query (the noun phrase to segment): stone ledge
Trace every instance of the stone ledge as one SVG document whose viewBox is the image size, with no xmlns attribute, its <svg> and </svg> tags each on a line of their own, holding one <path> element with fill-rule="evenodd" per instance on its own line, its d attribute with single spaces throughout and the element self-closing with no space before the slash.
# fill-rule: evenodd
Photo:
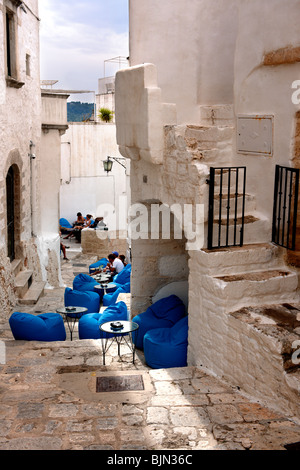
<svg viewBox="0 0 300 470">
<path fill-rule="evenodd" d="M 126 232 L 118 231 L 106 231 L 90 229 L 83 229 L 81 235 L 81 245 L 83 254 L 94 255 L 98 256 L 99 258 L 106 257 L 113 251 L 117 251 L 121 254 L 125 255 L 128 248 L 128 245 L 126 236 Z"/>
</svg>

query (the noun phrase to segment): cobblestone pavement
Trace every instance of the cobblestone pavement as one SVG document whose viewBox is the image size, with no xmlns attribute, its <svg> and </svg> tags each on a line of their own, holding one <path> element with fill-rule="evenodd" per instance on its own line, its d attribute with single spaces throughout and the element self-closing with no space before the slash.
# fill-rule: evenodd
<svg viewBox="0 0 300 470">
<path fill-rule="evenodd" d="M 73 341 L 46 343 L 14 341 L 7 322 L 0 325 L 1 338 L 6 344 L 6 361 L 0 368 L 0 449 L 5 450 L 168 450 L 196 451 L 201 450 L 285 450 L 284 446 L 299 441 L 300 427 L 297 423 L 244 397 L 237 389 L 209 375 L 205 371 L 192 367 L 164 370 L 150 370 L 145 364 L 143 354 L 138 350 L 135 364 L 132 364 L 132 356 L 125 348 L 120 359 L 114 345 L 110 348 L 105 367 L 102 363 L 101 340 L 76 340 L 76 333 Z M 143 385 L 143 390 L 132 390 L 119 392 L 99 391 L 98 385 L 107 377 L 118 377 L 125 381 L 131 375 L 138 376 Z M 78 248 L 68 252 L 69 261 L 63 261 L 63 275 L 66 285 L 71 285 L 75 272 L 86 272 L 84 268 L 94 259 L 82 256 Z M 53 311 L 62 304 L 64 288 L 47 290 L 37 305 L 21 310 L 36 313 Z M 135 382 L 132 376 L 128 383 Z"/>
</svg>

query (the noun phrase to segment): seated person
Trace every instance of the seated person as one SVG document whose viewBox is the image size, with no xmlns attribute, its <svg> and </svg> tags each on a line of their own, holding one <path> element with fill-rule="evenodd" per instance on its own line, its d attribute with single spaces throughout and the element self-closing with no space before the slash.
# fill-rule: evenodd
<svg viewBox="0 0 300 470">
<path fill-rule="evenodd" d="M 69 235 L 63 238 L 65 239 L 69 238 L 72 234 L 75 236 L 76 240 L 80 242 L 81 240 L 81 230 L 85 228 L 89 228 L 92 222 L 92 215 L 88 214 L 86 216 L 86 220 L 84 220 L 84 224 L 82 225 L 75 225 Z"/>
<path fill-rule="evenodd" d="M 85 220 L 81 213 L 82 212 L 78 212 L 77 214 L 77 218 L 75 222 L 73 224 L 73 229 L 71 229 L 70 233 L 65 237 L 64 238 L 64 239 L 68 239 L 70 237 L 74 237 L 74 229 L 80 226 L 83 226 L 85 222 Z"/>
<path fill-rule="evenodd" d="M 77 219 L 73 224 L 73 226 L 84 225 L 85 221 L 84 217 L 83 217 L 81 212 L 78 212 L 77 215 Z"/>
<path fill-rule="evenodd" d="M 122 262 L 124 266 L 124 268 L 127 264 L 125 260 L 125 255 L 119 255 L 119 258 Z"/>
<path fill-rule="evenodd" d="M 108 257 L 109 262 L 107 266 L 104 270 L 104 271 L 109 272 L 107 271 L 111 272 L 112 276 L 113 276 L 120 273 L 124 268 L 124 265 L 120 259 L 114 254 L 110 254 Z"/>
</svg>

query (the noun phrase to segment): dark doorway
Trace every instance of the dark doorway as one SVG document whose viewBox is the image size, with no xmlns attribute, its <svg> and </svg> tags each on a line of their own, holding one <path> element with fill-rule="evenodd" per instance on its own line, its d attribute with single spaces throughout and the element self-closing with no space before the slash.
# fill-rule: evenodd
<svg viewBox="0 0 300 470">
<path fill-rule="evenodd" d="M 15 183 L 15 176 L 13 167 L 10 167 L 7 174 L 6 181 L 6 187 L 7 209 L 7 242 L 8 256 L 12 262 L 15 258 L 15 189 L 14 191 Z"/>
</svg>

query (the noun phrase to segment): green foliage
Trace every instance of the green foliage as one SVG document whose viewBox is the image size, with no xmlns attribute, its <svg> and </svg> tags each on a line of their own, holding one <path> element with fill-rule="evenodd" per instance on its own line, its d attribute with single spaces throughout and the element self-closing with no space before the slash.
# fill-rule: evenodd
<svg viewBox="0 0 300 470">
<path fill-rule="evenodd" d="M 111 122 L 113 118 L 113 116 L 114 112 L 107 108 L 101 108 L 98 115 L 101 120 L 105 122 Z"/>
<path fill-rule="evenodd" d="M 78 101 L 76 102 L 68 102 L 67 105 L 67 114 L 68 122 L 83 122 L 90 118 L 91 118 L 92 115 L 94 111 L 94 104 L 92 103 L 83 103 Z"/>
</svg>

